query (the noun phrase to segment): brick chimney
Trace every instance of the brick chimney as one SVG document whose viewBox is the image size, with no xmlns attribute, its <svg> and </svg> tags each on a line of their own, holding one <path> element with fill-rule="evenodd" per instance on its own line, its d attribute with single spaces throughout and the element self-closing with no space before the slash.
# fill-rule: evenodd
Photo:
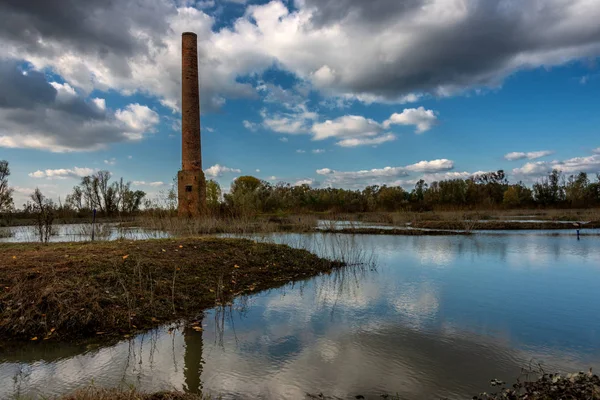
<svg viewBox="0 0 600 400">
<path fill-rule="evenodd" d="M 178 212 L 180 216 L 196 217 L 203 214 L 206 208 L 206 183 L 202 168 L 201 153 L 200 114 L 197 45 L 197 34 L 190 32 L 184 32 L 182 36 L 182 107 L 181 111 L 182 119 L 182 169 L 178 174 Z"/>
</svg>

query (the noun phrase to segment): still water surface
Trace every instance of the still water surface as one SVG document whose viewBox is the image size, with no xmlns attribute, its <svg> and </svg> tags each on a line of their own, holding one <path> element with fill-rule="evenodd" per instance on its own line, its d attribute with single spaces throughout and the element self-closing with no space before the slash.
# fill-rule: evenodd
<svg viewBox="0 0 600 400">
<path fill-rule="evenodd" d="M 122 227 L 117 223 L 98 223 L 92 228 L 92 224 L 57 224 L 52 227 L 52 234 L 50 237 L 50 242 L 69 242 L 90 241 L 93 228 L 96 236 L 93 238 L 98 241 L 107 240 L 116 240 L 120 239 L 133 240 L 155 239 L 171 237 L 168 233 L 156 230 L 147 229 L 136 227 Z M 0 227 L 0 243 L 5 242 L 15 243 L 20 242 L 39 242 L 39 235 L 36 226 L 28 225 L 29 226 Z"/>
<path fill-rule="evenodd" d="M 465 399 L 488 388 L 489 379 L 513 380 L 532 360 L 543 364 L 547 370 L 574 371 L 600 366 L 600 236 L 589 236 L 577 241 L 573 235 L 518 234 L 459 236 L 424 236 L 272 235 L 267 239 L 307 247 L 327 254 L 333 247 L 364 250 L 363 254 L 376 256 L 377 268 L 348 269 L 237 300 L 231 310 L 209 310 L 203 319 L 204 333 L 164 327 L 108 347 L 84 347 L 38 343 L 0 355 L 0 399 L 15 395 L 56 395 L 92 383 L 105 386 L 134 384 L 147 391 L 177 389 L 221 394 L 226 398 L 302 399 L 308 393 L 323 393 L 344 398 L 360 394 L 377 398 L 380 393 L 397 393 L 404 399 Z"/>
</svg>

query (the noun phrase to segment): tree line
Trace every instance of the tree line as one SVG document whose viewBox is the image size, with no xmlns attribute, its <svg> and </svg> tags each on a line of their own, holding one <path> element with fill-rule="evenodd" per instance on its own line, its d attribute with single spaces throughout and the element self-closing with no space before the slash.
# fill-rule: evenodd
<svg viewBox="0 0 600 400">
<path fill-rule="evenodd" d="M 568 175 L 554 169 L 549 175 L 540 179 L 530 187 L 521 182 L 510 184 L 503 170 L 481 174 L 465 179 L 451 179 L 427 183 L 420 179 L 411 190 L 406 190 L 399 186 L 371 185 L 361 190 L 351 190 L 335 188 L 313 188 L 308 185 L 295 186 L 285 183 L 272 184 L 251 176 L 243 176 L 233 182 L 229 193 L 224 195 L 221 203 L 213 205 L 237 214 L 260 213 L 272 213 L 280 211 L 307 212 L 323 212 L 328 211 L 343 212 L 404 211 L 424 211 L 436 209 L 493 208 L 524 208 L 537 207 L 580 208 L 600 206 L 600 174 L 596 174 L 592 181 L 586 172 Z"/>
<path fill-rule="evenodd" d="M 399 186 L 375 185 L 368 186 L 361 190 L 352 190 L 337 188 L 315 188 L 308 185 L 292 185 L 282 182 L 275 184 L 250 176 L 242 176 L 233 181 L 229 193 L 223 194 L 219 184 L 213 180 L 207 180 L 207 207 L 213 215 L 232 216 L 284 212 L 350 212 L 397 211 L 424 211 L 436 209 L 513 208 L 547 207 L 566 208 L 580 208 L 600 206 L 600 173 L 591 178 L 584 172 L 568 175 L 556 170 L 541 178 L 530 187 L 521 182 L 511 184 L 502 169 L 464 179 L 455 179 L 436 181 L 429 184 L 422 180 L 417 181 L 413 188 L 406 190 Z M 148 199 L 144 191 L 131 189 L 131 183 L 121 179 L 112 181 L 109 171 L 99 171 L 83 178 L 61 202 L 55 203 L 48 199 L 37 189 L 19 212 L 28 214 L 40 209 L 51 210 L 59 216 L 74 215 L 89 215 L 94 208 L 100 215 L 111 216 L 118 214 L 131 215 L 139 212 L 160 210 L 175 213 L 177 208 L 176 182 L 161 199 Z M 0 214 L 14 213 L 13 190 L 7 183 L 10 172 L 8 161 L 0 161 Z"/>
</svg>

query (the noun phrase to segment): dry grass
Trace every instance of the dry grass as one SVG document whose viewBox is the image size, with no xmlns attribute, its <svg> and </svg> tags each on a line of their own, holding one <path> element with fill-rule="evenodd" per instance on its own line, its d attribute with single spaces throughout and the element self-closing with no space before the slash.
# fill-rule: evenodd
<svg viewBox="0 0 600 400">
<path fill-rule="evenodd" d="M 107 336 L 124 335 L 181 318 L 193 318 L 204 309 L 214 306 L 216 301 L 227 302 L 237 295 L 277 286 L 295 280 L 303 279 L 339 267 L 341 263 L 324 260 L 304 250 L 293 249 L 284 245 L 265 244 L 241 239 L 175 239 L 118 242 L 30 244 L 0 244 L 0 340 L 67 340 L 100 335 Z M 216 293 L 222 293 L 222 298 L 216 298 Z"/>
<path fill-rule="evenodd" d="M 467 235 L 472 232 L 469 230 L 464 230 L 464 228 L 456 228 L 456 230 L 433 230 L 405 229 L 389 229 L 367 228 L 362 228 L 357 228 L 327 229 L 320 230 L 324 233 L 347 234 L 383 235 L 419 236 L 432 236 L 455 235 Z"/>
<path fill-rule="evenodd" d="M 159 215 L 155 216 L 143 216 L 137 219 L 134 224 L 144 228 L 168 232 L 177 236 L 194 236 L 204 234 L 212 234 L 227 233 L 242 234 L 276 232 L 308 232 L 313 230 L 317 225 L 317 217 L 310 215 L 297 215 L 281 217 L 273 216 L 251 217 L 250 216 L 231 218 L 210 217 L 193 219 L 185 219 L 167 215 Z"/>
<path fill-rule="evenodd" d="M 568 229 L 573 227 L 567 224 L 561 224 L 560 221 L 572 221 L 591 222 L 585 226 L 592 229 L 600 227 L 600 209 L 562 210 L 558 209 L 540 210 L 526 210 L 516 210 L 434 211 L 418 213 L 414 212 L 402 212 L 342 214 L 333 214 L 329 216 L 330 219 L 340 221 L 356 221 L 397 226 L 405 226 L 409 225 L 416 228 L 460 230 L 468 231 L 481 229 L 500 230 L 539 229 Z M 517 219 L 526 220 L 535 220 L 544 221 L 544 223 L 536 223 L 510 222 Z"/>
<path fill-rule="evenodd" d="M 210 397 L 194 394 L 175 391 L 151 393 L 152 394 L 142 393 L 134 388 L 124 389 L 113 388 L 113 389 L 100 388 L 93 386 L 85 388 L 78 390 L 71 394 L 60 397 L 47 398 L 47 400 L 208 400 L 212 398 Z M 17 400 L 29 400 L 28 398 L 24 398 L 18 397 Z"/>
</svg>

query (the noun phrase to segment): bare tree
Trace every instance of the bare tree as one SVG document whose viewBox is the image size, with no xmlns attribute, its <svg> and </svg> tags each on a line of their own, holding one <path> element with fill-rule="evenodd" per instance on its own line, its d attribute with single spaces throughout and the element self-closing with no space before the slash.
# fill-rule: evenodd
<svg viewBox="0 0 600 400">
<path fill-rule="evenodd" d="M 39 238 L 42 243 L 47 243 L 52 233 L 52 226 L 54 218 L 54 205 L 52 201 L 44 196 L 37 187 L 31 197 L 33 201 L 32 210 L 36 216 L 38 234 Z"/>
<path fill-rule="evenodd" d="M 10 175 L 10 171 L 8 161 L 4 160 L 0 160 L 0 212 L 4 212 L 12 209 L 13 205 L 13 199 L 12 197 L 13 189 L 8 186 L 8 176 Z"/>
<path fill-rule="evenodd" d="M 80 186 L 74 186 L 72 193 L 66 196 L 65 203 L 67 206 L 79 212 L 80 212 L 85 208 L 84 205 L 85 200 L 84 199 L 84 194 Z"/>
</svg>

